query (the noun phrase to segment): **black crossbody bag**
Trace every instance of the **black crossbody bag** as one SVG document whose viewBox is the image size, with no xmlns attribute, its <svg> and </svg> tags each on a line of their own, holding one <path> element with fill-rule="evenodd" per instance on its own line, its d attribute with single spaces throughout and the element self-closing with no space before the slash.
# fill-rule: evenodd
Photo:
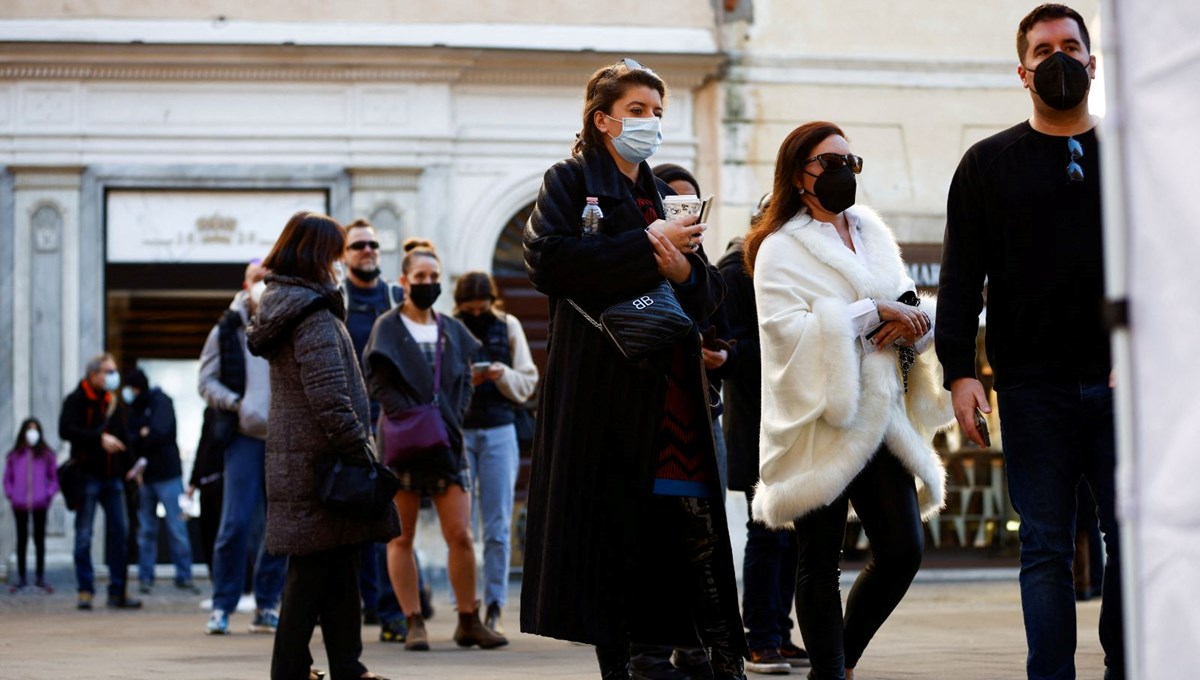
<svg viewBox="0 0 1200 680">
<path fill-rule="evenodd" d="M 664 280 L 641 295 L 610 306 L 601 313 L 599 321 L 593 318 L 571 299 L 567 299 L 568 303 L 596 328 L 607 336 L 626 359 L 634 363 L 639 363 L 655 352 L 674 344 L 689 333 L 693 327 L 692 320 L 683 309 L 670 283 Z"/>
</svg>

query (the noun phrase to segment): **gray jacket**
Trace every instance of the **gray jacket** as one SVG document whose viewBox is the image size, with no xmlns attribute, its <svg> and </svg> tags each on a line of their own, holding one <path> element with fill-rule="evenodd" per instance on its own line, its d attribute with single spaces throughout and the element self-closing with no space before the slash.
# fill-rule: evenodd
<svg viewBox="0 0 1200 680">
<path fill-rule="evenodd" d="M 304 555 L 345 545 L 388 540 L 399 534 L 399 520 L 394 508 L 370 522 L 328 511 L 317 499 L 317 486 L 323 465 L 338 457 L 375 456 L 368 425 L 369 413 L 368 397 L 353 346 L 343 321 L 345 312 L 340 296 L 332 286 L 323 286 L 298 278 L 271 274 L 257 316 L 248 331 L 249 347 L 269 360 L 272 391 L 270 411 L 273 426 L 267 439 L 265 464 L 267 505 L 266 548 L 273 554 Z"/>
<path fill-rule="evenodd" d="M 198 391 L 209 407 L 221 410 L 238 412 L 240 433 L 253 438 L 266 440 L 268 433 L 268 412 L 270 400 L 270 384 L 269 365 L 267 361 L 250 353 L 246 346 L 245 326 L 250 322 L 248 310 L 248 295 L 246 291 L 240 291 L 230 304 L 230 309 L 237 311 L 242 318 L 243 326 L 236 331 L 245 356 L 246 374 L 246 388 L 239 407 L 237 393 L 220 383 L 220 366 L 219 327 L 214 325 L 207 338 L 200 357 Z"/>
</svg>

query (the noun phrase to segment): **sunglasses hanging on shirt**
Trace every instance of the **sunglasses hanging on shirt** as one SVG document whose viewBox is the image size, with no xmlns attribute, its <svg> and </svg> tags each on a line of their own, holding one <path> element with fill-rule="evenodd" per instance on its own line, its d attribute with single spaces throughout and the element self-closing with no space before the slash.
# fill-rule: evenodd
<svg viewBox="0 0 1200 680">
<path fill-rule="evenodd" d="M 1066 169 L 1068 182 L 1082 182 L 1084 179 L 1084 173 L 1082 168 L 1078 161 L 1084 156 L 1083 148 L 1080 142 L 1072 137 L 1068 137 L 1067 144 L 1069 159 Z"/>
</svg>

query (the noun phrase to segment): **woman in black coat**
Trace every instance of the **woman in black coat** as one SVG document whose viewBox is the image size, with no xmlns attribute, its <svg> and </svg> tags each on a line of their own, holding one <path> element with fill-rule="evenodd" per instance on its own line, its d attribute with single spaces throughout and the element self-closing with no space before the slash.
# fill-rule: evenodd
<svg viewBox="0 0 1200 680">
<path fill-rule="evenodd" d="M 645 160 L 657 148 L 665 85 L 658 76 L 630 59 L 596 71 L 587 85 L 583 127 L 572 156 L 549 169 L 524 235 L 526 265 L 535 287 L 550 297 L 549 356 L 540 399 L 530 481 L 521 625 L 523 631 L 596 645 L 603 678 L 629 678 L 629 641 L 694 647 L 697 632 L 710 649 L 715 679 L 742 678 L 743 635 L 716 462 L 698 330 L 654 357 L 648 366 L 629 363 L 610 340 L 570 305 L 572 300 L 595 319 L 608 306 L 639 296 L 667 278 L 687 313 L 698 323 L 714 312 L 724 294 L 721 278 L 700 251 L 703 228 L 692 215 L 664 223 L 661 194 L 673 192 L 653 176 Z M 589 197 L 596 197 L 604 216 L 595 235 L 584 235 L 579 217 Z"/>
</svg>

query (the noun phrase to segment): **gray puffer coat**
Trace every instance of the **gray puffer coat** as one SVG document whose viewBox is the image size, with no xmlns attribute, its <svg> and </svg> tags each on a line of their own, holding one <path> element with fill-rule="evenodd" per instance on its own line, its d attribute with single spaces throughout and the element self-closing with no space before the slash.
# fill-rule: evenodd
<svg viewBox="0 0 1200 680">
<path fill-rule="evenodd" d="M 375 456 L 368 425 L 370 415 L 368 397 L 349 334 L 344 326 L 345 308 L 337 289 L 298 278 L 271 274 L 264 280 L 268 283 L 255 318 L 247 330 L 247 342 L 252 352 L 270 360 L 271 397 L 266 445 L 266 483 L 267 505 L 266 548 L 273 554 L 303 555 L 345 545 L 388 540 L 401 533 L 395 509 L 367 523 L 329 512 L 317 500 L 318 471 L 321 462 L 335 456 Z"/>
</svg>

